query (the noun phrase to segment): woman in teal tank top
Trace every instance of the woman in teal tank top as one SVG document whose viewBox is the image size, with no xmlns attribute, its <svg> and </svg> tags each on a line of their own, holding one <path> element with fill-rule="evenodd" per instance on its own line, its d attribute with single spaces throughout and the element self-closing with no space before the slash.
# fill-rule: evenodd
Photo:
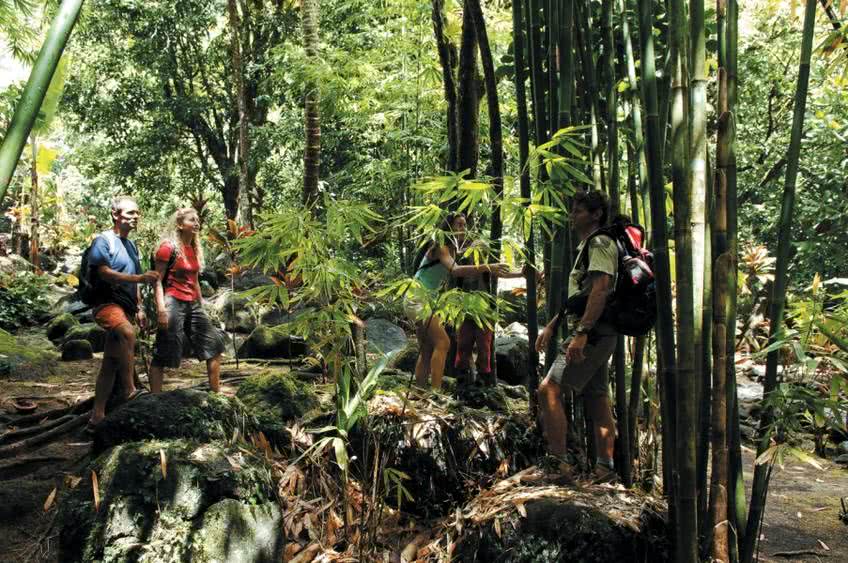
<svg viewBox="0 0 848 563">
<path fill-rule="evenodd" d="M 508 264 L 498 263 L 458 266 L 455 261 L 456 247 L 462 245 L 465 237 L 466 223 L 466 215 L 459 213 L 450 213 L 446 219 L 445 230 L 449 230 L 453 240 L 445 245 L 433 245 L 423 258 L 414 277 L 426 288 L 432 291 L 440 290 L 447 286 L 447 282 L 450 277 L 472 277 L 488 272 L 498 276 L 506 274 L 509 270 Z M 441 322 L 434 314 L 422 319 L 423 305 L 407 298 L 406 307 L 407 313 L 416 324 L 416 334 L 420 350 L 415 372 L 417 385 L 423 386 L 427 385 L 429 375 L 433 388 L 441 388 L 445 364 L 450 345 L 450 339 Z"/>
</svg>

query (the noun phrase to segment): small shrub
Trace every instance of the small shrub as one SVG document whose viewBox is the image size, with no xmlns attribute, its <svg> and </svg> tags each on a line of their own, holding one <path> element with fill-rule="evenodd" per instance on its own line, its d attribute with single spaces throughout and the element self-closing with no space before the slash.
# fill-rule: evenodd
<svg viewBox="0 0 848 563">
<path fill-rule="evenodd" d="M 0 277 L 0 327 L 7 330 L 34 324 L 48 313 L 50 306 L 47 294 L 47 289 L 50 282 L 49 278 L 29 272 L 20 272 L 14 275 L 8 274 Z"/>
</svg>

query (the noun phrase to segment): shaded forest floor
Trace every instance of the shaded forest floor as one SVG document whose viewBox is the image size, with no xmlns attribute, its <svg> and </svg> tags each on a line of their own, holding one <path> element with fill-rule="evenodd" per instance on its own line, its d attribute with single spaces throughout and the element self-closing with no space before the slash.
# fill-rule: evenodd
<svg viewBox="0 0 848 563">
<path fill-rule="evenodd" d="M 791 459 L 783 468 L 775 468 L 765 518 L 760 553 L 762 561 L 848 561 L 848 527 L 839 520 L 840 496 L 848 496 L 848 471 L 823 460 L 825 471 L 821 471 Z M 91 447 L 91 438 L 81 429 L 51 444 L 15 458 L 0 460 L 0 535 L 4 540 L 0 549 L 0 562 L 59 561 L 55 550 L 57 529 L 55 505 L 45 512 L 44 506 L 53 489 L 67 479 L 82 477 Z M 0 391 L 0 410 L 12 413 L 11 399 L 25 397 L 37 399 L 40 412 L 70 404 L 93 395 L 95 376 L 100 363 L 99 354 L 92 360 L 60 363 L 54 372 L 5 380 Z M 180 370 L 170 371 L 164 388 L 190 387 L 206 382 L 205 365 L 195 361 L 186 361 Z M 234 394 L 240 377 L 268 368 L 263 363 L 242 363 L 237 371 L 234 364 L 227 364 L 223 370 L 223 393 Z M 746 468 L 746 482 L 750 485 L 754 453 L 747 449 L 744 453 Z"/>
</svg>

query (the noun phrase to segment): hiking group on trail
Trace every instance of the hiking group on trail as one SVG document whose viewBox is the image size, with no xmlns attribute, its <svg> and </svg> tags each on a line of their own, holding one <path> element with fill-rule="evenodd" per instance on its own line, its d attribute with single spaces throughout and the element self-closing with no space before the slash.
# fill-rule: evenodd
<svg viewBox="0 0 848 563">
<path fill-rule="evenodd" d="M 642 336 L 650 330 L 656 318 L 656 305 L 650 253 L 642 247 L 645 231 L 625 216 L 618 216 L 609 224 L 609 199 L 603 192 L 578 190 L 571 201 L 570 222 L 580 241 L 566 287 L 549 290 L 567 292 L 563 306 L 538 335 L 535 347 L 538 352 L 543 352 L 562 326 L 567 327 L 569 336 L 562 342 L 560 351 L 537 390 L 541 427 L 550 453 L 566 481 L 574 480 L 576 470 L 567 453 L 567 422 L 562 399 L 563 392 L 582 394 L 593 429 L 597 454 L 591 476 L 597 483 L 616 479 L 613 459 L 616 428 L 610 403 L 608 365 L 620 335 Z M 432 296 L 449 287 L 452 277 L 462 289 L 489 291 L 489 277 L 523 277 L 527 270 L 511 273 L 505 263 L 467 264 L 466 217 L 460 213 L 448 214 L 444 231 L 449 235 L 445 244 L 432 243 L 417 264 L 415 278 Z M 416 324 L 420 351 L 415 371 L 417 385 L 425 387 L 429 374 L 434 388 L 441 386 L 450 339 L 438 315 L 431 311 L 428 315 L 420 294 L 405 298 L 405 311 Z M 477 345 L 477 371 L 482 383 L 494 383 L 491 365 L 493 332 L 467 316 L 456 332 L 457 353 L 454 362 L 458 383 L 471 381 L 472 346 Z"/>
<path fill-rule="evenodd" d="M 550 453 L 566 481 L 573 479 L 576 471 L 567 454 L 567 422 L 562 397 L 563 392 L 582 394 L 593 429 L 597 454 L 592 474 L 596 482 L 615 479 L 613 453 L 616 428 L 610 404 L 608 365 L 620 334 L 643 335 L 653 326 L 655 306 L 649 253 L 640 247 L 645 233 L 622 215 L 608 225 L 609 201 L 605 193 L 578 191 L 573 198 L 569 220 L 580 240 L 566 288 L 554 288 L 550 291 L 568 291 L 563 307 L 540 332 L 535 343 L 536 351 L 544 351 L 563 325 L 569 334 L 537 390 L 541 428 Z M 161 393 L 165 368 L 178 368 L 188 346 L 199 360 L 206 362 L 210 390 L 220 391 L 220 363 L 225 344 L 224 336 L 203 311 L 198 277 L 204 261 L 199 235 L 200 217 L 194 208 L 181 208 L 175 213 L 171 232 L 159 245 L 151 260 L 155 268 L 143 273 L 137 246 L 127 237 L 137 227 L 140 209 L 132 197 L 120 196 L 112 202 L 113 227 L 97 236 L 83 257 L 80 288 L 81 300 L 93 307 L 95 321 L 108 332 L 102 365 L 97 377 L 94 408 L 88 429 L 101 423 L 117 377 L 125 401 L 144 392 L 136 387 L 134 372 L 136 329 L 146 323 L 139 284 L 153 285 L 157 332 L 149 376 L 151 392 Z M 467 239 L 467 217 L 461 213 L 449 213 L 443 226 L 445 242 L 432 241 L 418 260 L 414 278 L 425 292 L 407 296 L 404 301 L 405 314 L 415 323 L 419 352 L 415 368 L 416 384 L 440 389 L 451 344 L 450 337 L 433 303 L 426 302 L 452 286 L 463 291 L 488 290 L 493 278 L 524 277 L 528 270 L 512 271 L 505 262 L 469 263 L 469 257 L 485 255 L 485 249 Z M 476 370 L 480 383 L 495 385 L 492 369 L 493 331 L 469 314 L 457 328 L 456 354 L 452 361 L 460 384 L 473 383 L 472 353 L 477 347 Z"/>
<path fill-rule="evenodd" d="M 154 256 L 155 269 L 143 272 L 137 247 L 128 237 L 137 227 L 140 215 L 137 203 L 130 196 L 119 196 L 114 199 L 111 206 L 112 228 L 99 234 L 84 253 L 81 265 L 79 294 L 82 301 L 93 308 L 94 321 L 107 331 L 102 364 L 96 379 L 94 408 L 87 427 L 90 432 L 103 421 L 107 404 L 118 379 L 124 402 L 132 399 L 145 391 L 136 386 L 134 368 L 135 363 L 136 325 L 143 328 L 147 321 L 142 303 L 140 283 L 153 286 L 157 316 L 157 333 L 149 379 L 151 392 L 161 392 L 165 367 L 179 367 L 187 342 L 199 360 L 206 361 L 210 388 L 217 393 L 220 387 L 220 362 L 225 343 L 222 333 L 211 322 L 203 310 L 198 275 L 203 263 L 203 254 L 199 239 L 200 223 L 197 211 L 192 208 L 179 209 L 174 215 L 174 236 L 163 241 Z"/>
</svg>

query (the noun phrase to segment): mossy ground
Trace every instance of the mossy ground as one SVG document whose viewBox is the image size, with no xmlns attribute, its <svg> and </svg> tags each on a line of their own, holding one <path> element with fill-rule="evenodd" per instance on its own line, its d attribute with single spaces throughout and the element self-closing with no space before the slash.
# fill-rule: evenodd
<svg viewBox="0 0 848 563">
<path fill-rule="evenodd" d="M 258 424 L 268 439 L 280 446 L 289 444 L 289 435 L 285 428 L 286 424 L 304 416 L 308 412 L 318 406 L 319 402 L 313 387 L 290 373 L 280 370 L 271 370 L 251 376 L 241 383 L 236 395 L 257 420 Z"/>
</svg>

